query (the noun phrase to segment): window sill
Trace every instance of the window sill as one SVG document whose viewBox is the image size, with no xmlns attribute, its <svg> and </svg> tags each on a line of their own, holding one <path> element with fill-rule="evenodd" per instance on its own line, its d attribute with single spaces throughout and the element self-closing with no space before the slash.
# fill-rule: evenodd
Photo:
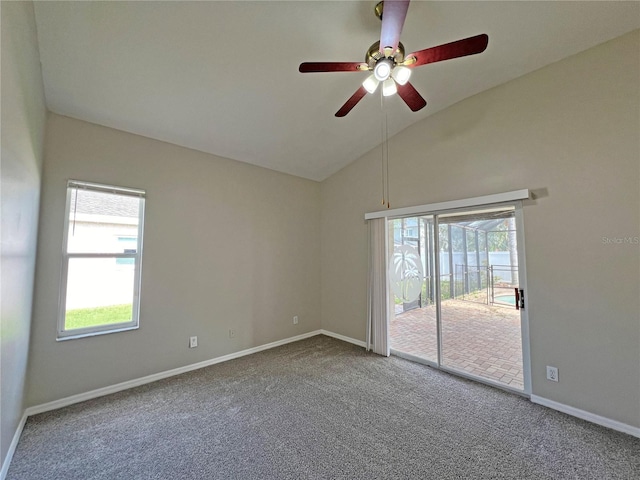
<svg viewBox="0 0 640 480">
<path fill-rule="evenodd" d="M 84 332 L 73 334 L 68 333 L 63 336 L 59 334 L 55 341 L 63 341 L 79 339 L 83 338 L 116 333 L 128 331 L 135 330 L 139 329 L 139 324 L 134 326 L 129 326 L 107 330 Z"/>
</svg>

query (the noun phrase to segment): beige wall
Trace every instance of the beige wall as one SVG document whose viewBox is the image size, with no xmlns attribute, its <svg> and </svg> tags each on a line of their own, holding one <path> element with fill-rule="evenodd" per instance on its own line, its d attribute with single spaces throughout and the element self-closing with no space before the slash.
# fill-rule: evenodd
<svg viewBox="0 0 640 480">
<path fill-rule="evenodd" d="M 205 360 L 293 336 L 320 328 L 320 208 L 320 184 L 69 118 L 49 114 L 43 182 L 41 215 L 28 396 L 30 406 Z M 145 189 L 146 197 L 140 321 L 140 330 L 65 341 L 56 343 L 56 324 L 66 184 L 68 178 Z M 188 349 L 188 340 L 191 335 L 198 335 L 199 348 Z M 236 338 L 229 339 L 228 328 L 236 329 Z M 295 314 L 301 319 L 297 326 L 291 322 Z"/>
<path fill-rule="evenodd" d="M 10 444 L 23 413 L 32 303 L 38 217 L 42 151 L 46 112 L 32 2 L 1 2 L 1 61 L 2 79 L 1 92 L 2 114 L 0 181 L 1 199 L 1 264 L 0 383 L 0 459 L 3 463 Z"/>
<path fill-rule="evenodd" d="M 524 208 L 533 390 L 537 395 L 635 426 L 640 426 L 640 245 L 603 243 L 603 237 L 640 237 L 640 35 L 637 31 L 458 103 L 398 134 L 390 143 L 390 175 L 392 207 L 416 205 L 528 188 L 542 193 L 537 200 L 528 202 Z M 380 210 L 380 154 L 377 148 L 322 183 L 322 318 L 325 329 L 362 340 L 365 334 L 367 249 L 365 213 Z M 545 364 L 559 367 L 560 383 L 545 380 Z"/>
</svg>

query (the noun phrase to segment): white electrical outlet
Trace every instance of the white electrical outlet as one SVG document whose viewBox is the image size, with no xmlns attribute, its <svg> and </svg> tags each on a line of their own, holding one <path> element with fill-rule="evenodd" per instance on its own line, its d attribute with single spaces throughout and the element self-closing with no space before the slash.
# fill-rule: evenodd
<svg viewBox="0 0 640 480">
<path fill-rule="evenodd" d="M 189 347 L 190 348 L 196 348 L 198 345 L 198 341 L 197 336 L 192 336 L 191 338 L 190 336 Z"/>
<path fill-rule="evenodd" d="M 293 317 L 293 324 L 298 324 L 299 320 L 299 319 L 297 315 Z"/>
<path fill-rule="evenodd" d="M 229 329 L 229 338 L 233 338 L 235 337 L 236 333 L 235 329 Z"/>
<path fill-rule="evenodd" d="M 551 381 L 558 382 L 559 380 L 559 375 L 558 368 L 551 366 L 547 366 L 546 369 L 546 378 Z"/>
</svg>

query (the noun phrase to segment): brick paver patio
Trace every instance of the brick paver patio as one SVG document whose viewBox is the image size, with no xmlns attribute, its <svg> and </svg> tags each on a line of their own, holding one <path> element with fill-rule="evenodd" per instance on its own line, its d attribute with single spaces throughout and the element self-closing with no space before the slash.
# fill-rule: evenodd
<svg viewBox="0 0 640 480">
<path fill-rule="evenodd" d="M 442 307 L 443 365 L 452 368 L 502 383 L 518 389 L 523 389 L 521 328 L 519 312 L 514 308 L 488 305 L 464 300 L 443 300 Z M 390 325 L 391 348 L 436 362 L 437 358 L 437 344 L 435 306 L 430 306 L 401 313 L 397 313 Z"/>
</svg>

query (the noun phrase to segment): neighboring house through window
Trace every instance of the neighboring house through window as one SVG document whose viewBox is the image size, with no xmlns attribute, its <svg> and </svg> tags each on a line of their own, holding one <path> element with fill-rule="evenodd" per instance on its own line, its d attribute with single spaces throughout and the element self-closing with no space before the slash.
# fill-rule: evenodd
<svg viewBox="0 0 640 480">
<path fill-rule="evenodd" d="M 117 240 L 121 246 L 123 253 L 135 253 L 137 249 L 137 237 L 128 237 L 118 236 Z M 135 263 L 134 258 L 124 257 L 117 257 L 116 260 L 116 264 L 121 265 L 134 265 Z"/>
<path fill-rule="evenodd" d="M 59 318 L 58 325 L 58 339 L 66 339 L 138 328 L 145 191 L 70 180 L 67 187 L 67 193 Z"/>
</svg>

